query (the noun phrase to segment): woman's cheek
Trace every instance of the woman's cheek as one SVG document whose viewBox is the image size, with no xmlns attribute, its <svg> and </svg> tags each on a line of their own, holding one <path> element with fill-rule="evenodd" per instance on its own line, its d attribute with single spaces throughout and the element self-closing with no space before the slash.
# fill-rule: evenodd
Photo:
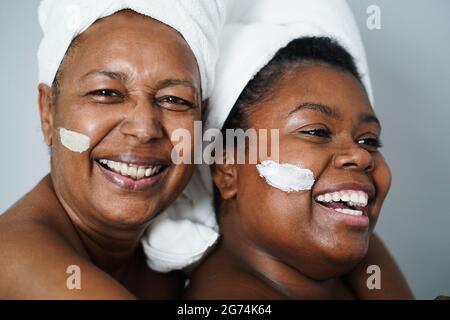
<svg viewBox="0 0 450 320">
<path fill-rule="evenodd" d="M 392 180 L 392 176 L 390 168 L 381 154 L 379 154 L 375 159 L 375 168 L 373 172 L 373 178 L 377 193 L 377 198 L 382 204 L 390 188 Z"/>
<path fill-rule="evenodd" d="M 245 169 L 238 171 L 238 198 L 239 212 L 250 215 L 250 219 L 256 223 L 263 222 L 273 228 L 274 224 L 292 226 L 298 229 L 298 218 L 305 216 L 309 213 L 301 208 L 310 208 L 310 191 L 306 190 L 298 192 L 285 192 L 270 185 L 259 174 L 255 165 L 244 165 Z"/>
<path fill-rule="evenodd" d="M 117 106 L 99 105 L 95 105 L 75 99 L 67 98 L 66 99 L 62 98 L 58 104 L 57 119 L 54 130 L 58 141 L 61 142 L 61 129 L 63 129 L 74 132 L 87 137 L 90 139 L 90 147 L 95 146 L 115 128 L 119 123 L 126 116 L 122 114 L 124 109 Z"/>
<path fill-rule="evenodd" d="M 171 146 L 170 155 L 173 163 L 177 165 L 184 165 L 199 164 L 203 163 L 202 140 L 203 135 L 202 128 L 202 123 L 200 119 L 197 120 L 193 114 L 188 116 L 180 117 L 165 117 L 162 122 L 162 125 L 169 138 Z"/>
<path fill-rule="evenodd" d="M 75 119 L 76 123 L 73 124 L 76 128 L 79 124 L 79 130 L 91 138 L 93 144 L 97 144 L 111 133 L 114 129 L 119 127 L 121 122 L 126 119 L 126 115 L 118 108 L 105 106 L 105 108 L 98 106 L 91 107 L 76 111 L 71 115 L 71 119 Z"/>
<path fill-rule="evenodd" d="M 294 252 L 300 251 L 299 249 L 309 236 L 309 228 L 308 210 L 309 206 L 308 197 L 309 192 L 287 193 L 266 185 L 264 181 L 259 177 L 255 177 L 259 183 L 250 184 L 250 179 L 245 179 L 248 183 L 240 186 L 238 198 L 239 225 L 246 238 L 265 251 L 278 257 L 295 256 Z"/>
</svg>

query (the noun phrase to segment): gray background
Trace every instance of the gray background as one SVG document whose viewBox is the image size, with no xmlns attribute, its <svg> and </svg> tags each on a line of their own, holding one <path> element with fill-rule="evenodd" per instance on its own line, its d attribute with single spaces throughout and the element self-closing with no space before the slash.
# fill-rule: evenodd
<svg viewBox="0 0 450 320">
<path fill-rule="evenodd" d="M 439 294 L 450 294 L 450 115 L 450 1 L 444 0 L 389 0 L 349 0 L 361 30 L 368 56 L 375 96 L 376 111 L 382 122 L 383 128 L 384 153 L 391 167 L 394 179 L 391 191 L 385 203 L 377 230 L 388 245 L 404 272 L 417 298 L 430 299 Z M 41 35 L 36 15 L 39 0 L 2 0 L 0 10 L 0 71 L 0 86 L 2 94 L 0 137 L 1 156 L 0 161 L 0 213 L 5 210 L 34 186 L 48 171 L 48 153 L 41 136 L 37 102 L 37 63 L 36 54 Z M 371 31 L 366 28 L 367 7 L 373 3 L 381 8 L 381 29 Z"/>
</svg>

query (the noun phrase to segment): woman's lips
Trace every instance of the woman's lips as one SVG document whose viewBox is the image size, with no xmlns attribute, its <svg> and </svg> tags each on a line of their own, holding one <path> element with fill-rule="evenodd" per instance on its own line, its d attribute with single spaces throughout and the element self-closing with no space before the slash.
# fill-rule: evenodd
<svg viewBox="0 0 450 320">
<path fill-rule="evenodd" d="M 368 205 L 369 195 L 365 190 L 336 190 L 331 193 L 323 193 L 315 197 L 314 201 L 320 209 L 326 211 L 326 214 L 336 220 L 351 226 L 365 228 L 369 227 Z"/>
<path fill-rule="evenodd" d="M 339 222 L 341 222 L 353 227 L 368 228 L 370 223 L 368 215 L 367 215 L 364 211 L 362 215 L 352 215 L 343 213 L 335 210 L 335 209 L 327 207 L 318 202 L 315 202 L 320 209 L 326 212 L 330 217 Z"/>
<path fill-rule="evenodd" d="M 94 161 L 96 167 L 101 171 L 102 175 L 106 177 L 106 179 L 113 183 L 119 187 L 131 191 L 144 191 L 150 188 L 158 182 L 165 175 L 168 170 L 168 166 L 163 166 L 163 165 L 147 167 L 144 171 L 144 175 L 142 175 L 142 168 L 129 166 L 128 171 L 124 168 L 117 170 L 117 168 L 111 168 L 101 160 L 99 161 Z"/>
</svg>

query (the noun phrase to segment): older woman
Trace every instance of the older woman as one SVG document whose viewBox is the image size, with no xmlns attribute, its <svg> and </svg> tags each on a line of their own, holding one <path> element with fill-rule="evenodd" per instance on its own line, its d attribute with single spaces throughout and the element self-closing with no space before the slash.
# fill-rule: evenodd
<svg viewBox="0 0 450 320">
<path fill-rule="evenodd" d="M 171 133 L 179 127 L 193 132 L 194 121 L 201 119 L 202 101 L 208 97 L 212 60 L 203 51 L 214 49 L 215 32 L 219 30 L 221 18 L 220 5 L 213 1 L 194 1 L 183 6 L 175 0 L 162 2 L 140 1 L 43 1 L 39 13 L 44 35 L 40 50 L 40 68 L 39 103 L 42 131 L 51 152 L 51 172 L 39 184 L 0 217 L 0 299 L 68 298 L 175 298 L 183 284 L 183 278 L 177 273 L 158 274 L 147 267 L 139 240 L 150 221 L 173 202 L 187 184 L 193 172 L 192 164 L 175 164 L 170 160 L 173 143 Z"/>
</svg>

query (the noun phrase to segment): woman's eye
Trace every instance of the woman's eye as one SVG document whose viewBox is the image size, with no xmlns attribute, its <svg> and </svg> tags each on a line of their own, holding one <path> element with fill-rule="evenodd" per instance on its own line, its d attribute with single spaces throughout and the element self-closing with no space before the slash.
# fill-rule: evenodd
<svg viewBox="0 0 450 320">
<path fill-rule="evenodd" d="M 156 99 L 156 104 L 161 107 L 172 111 L 184 111 L 194 108 L 193 104 L 181 98 L 176 97 L 172 96 L 165 96 L 160 98 Z"/>
<path fill-rule="evenodd" d="M 99 89 L 101 90 L 96 90 L 89 93 L 89 95 L 93 96 L 96 99 L 102 102 L 115 102 L 124 98 L 123 94 L 116 90 L 106 89 Z"/>
<path fill-rule="evenodd" d="M 314 136 L 322 138 L 329 138 L 330 136 L 330 131 L 326 129 L 312 129 L 310 130 L 304 130 L 300 131 L 300 133 L 312 136 Z"/>
<path fill-rule="evenodd" d="M 358 144 L 368 146 L 377 149 L 382 147 L 382 143 L 379 138 L 362 138 L 357 141 Z"/>
<path fill-rule="evenodd" d="M 92 93 L 92 94 L 107 97 L 117 97 L 121 94 L 113 90 L 103 89 L 101 90 L 97 90 Z"/>
</svg>

